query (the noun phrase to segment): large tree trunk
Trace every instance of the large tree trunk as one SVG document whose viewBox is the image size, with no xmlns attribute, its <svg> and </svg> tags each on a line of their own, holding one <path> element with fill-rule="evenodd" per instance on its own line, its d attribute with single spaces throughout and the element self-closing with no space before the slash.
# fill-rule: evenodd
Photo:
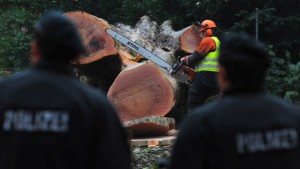
<svg viewBox="0 0 300 169">
<path fill-rule="evenodd" d="M 105 28 L 113 28 L 150 51 L 163 59 L 171 65 L 176 61 L 176 52 L 192 53 L 199 41 L 199 36 L 193 32 L 192 27 L 188 27 L 178 31 L 172 29 L 170 21 L 166 21 L 159 26 L 147 16 L 142 17 L 138 23 L 133 27 L 119 23 L 114 26 L 102 19 L 84 12 L 68 12 L 64 13 L 75 22 L 81 34 L 88 52 L 86 56 L 81 56 L 76 65 L 80 78 L 84 80 L 89 84 L 102 89 L 107 92 L 108 97 L 116 108 L 119 110 L 122 121 L 128 124 L 135 124 L 132 126 L 127 126 L 130 130 L 136 131 L 139 135 L 143 135 L 143 131 L 151 133 L 164 133 L 168 130 L 168 126 L 174 126 L 169 124 L 161 125 L 160 121 L 169 121 L 163 118 L 169 113 L 178 114 L 176 111 L 185 111 L 182 107 L 186 101 L 186 91 L 187 85 L 179 83 L 168 75 L 168 72 L 160 68 L 156 65 L 150 62 L 144 62 L 147 59 L 129 49 L 123 45 L 116 41 L 105 32 Z M 140 121 L 136 119 L 140 119 L 141 124 L 132 123 L 132 121 Z M 152 119 L 159 120 L 155 122 L 149 122 L 148 119 Z M 138 64 L 136 62 L 143 62 Z"/>
<path fill-rule="evenodd" d="M 114 39 L 105 32 L 105 29 L 111 27 L 108 22 L 102 19 L 84 12 L 68 12 L 64 14 L 69 17 L 74 21 L 78 28 L 82 36 L 82 38 L 86 47 L 87 51 L 87 55 L 85 56 L 80 57 L 79 61 L 79 64 L 86 64 L 94 62 L 108 56 L 115 55 L 118 53 L 117 49 L 115 45 Z"/>
<path fill-rule="evenodd" d="M 131 64 L 134 62 L 129 60 L 130 58 L 130 54 L 126 55 L 118 49 L 118 45 L 112 37 L 108 35 L 105 31 L 106 28 L 111 28 L 112 26 L 106 21 L 102 19 L 84 12 L 76 12 L 68 12 L 64 14 L 73 20 L 77 26 L 81 35 L 87 50 L 87 54 L 85 56 L 81 56 L 74 65 L 79 75 L 81 79 L 85 79 L 85 82 L 91 85 L 101 89 L 106 92 L 107 92 L 109 88 L 117 76 L 121 71 L 126 64 Z M 85 78 L 81 78 L 83 76 Z"/>
<path fill-rule="evenodd" d="M 126 72 L 126 75 L 122 74 L 123 72 L 118 76 L 109 90 L 108 96 L 113 102 L 116 107 L 120 110 L 122 119 L 124 121 L 155 115 L 164 116 L 173 111 L 184 111 L 186 103 L 187 85 L 177 82 L 168 76 L 168 72 L 162 71 L 162 78 L 168 77 L 172 82 L 173 86 L 164 84 L 166 89 L 172 88 L 174 95 L 174 103 L 172 106 L 154 113 L 138 110 L 140 109 L 144 110 L 151 109 L 155 110 L 155 106 L 160 104 L 149 104 L 153 101 L 147 102 L 149 101 L 145 92 L 148 91 L 145 84 L 142 82 L 148 82 L 150 86 L 153 83 L 151 75 L 143 73 L 142 69 L 143 66 L 134 68 L 133 70 Z M 134 28 L 121 24 L 117 24 L 117 29 L 132 40 L 135 41 L 153 53 L 164 59 L 166 61 L 171 65 L 175 62 L 176 57 L 175 52 L 188 54 L 193 52 L 197 46 L 200 40 L 199 36 L 194 32 L 191 26 L 178 31 L 174 31 L 171 26 L 171 21 L 165 21 L 162 25 L 158 26 L 145 15 L 136 25 Z M 165 98 L 164 93 L 159 89 L 155 89 L 155 92 L 150 92 L 156 94 L 158 98 Z M 115 92 L 124 94 L 118 94 L 118 97 L 111 95 Z M 125 86 L 126 90 L 121 87 L 116 89 L 115 86 Z M 129 89 L 135 95 L 126 93 Z M 154 84 L 161 85 L 156 80 Z M 149 73 L 154 74 L 154 70 Z M 130 78 L 131 76 L 135 78 L 134 80 Z M 178 118 L 183 117 L 180 114 Z M 133 104 L 138 102 L 141 104 Z M 179 108 L 175 106 L 181 106 Z M 126 85 L 124 84 L 126 80 Z"/>
<path fill-rule="evenodd" d="M 165 116 L 171 109 L 174 105 L 175 101 L 174 93 L 175 95 L 175 84 L 173 87 L 165 72 L 159 68 L 151 62 L 145 62 L 147 63 L 138 64 L 131 68 L 128 68 L 120 73 L 110 88 L 108 92 L 108 97 L 118 110 L 120 113 L 121 118 L 123 122 L 149 116 Z"/>
</svg>

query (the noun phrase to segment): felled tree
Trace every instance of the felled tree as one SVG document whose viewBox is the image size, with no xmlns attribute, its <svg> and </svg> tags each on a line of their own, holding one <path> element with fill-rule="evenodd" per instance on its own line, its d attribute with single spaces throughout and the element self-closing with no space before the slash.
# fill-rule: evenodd
<svg viewBox="0 0 300 169">
<path fill-rule="evenodd" d="M 83 12 L 69 12 L 65 14 L 72 18 L 78 27 L 88 50 L 87 56 L 81 56 L 76 65 L 80 73 L 88 77 L 88 83 L 95 86 L 106 89 L 108 97 L 116 108 L 119 110 L 122 121 L 127 122 L 138 119 L 146 119 L 151 116 L 162 117 L 174 110 L 174 106 L 181 101 L 186 91 L 182 92 L 182 87 L 187 85 L 179 83 L 174 79 L 169 76 L 169 72 L 152 63 L 142 56 L 138 54 L 111 38 L 105 31 L 106 28 L 113 28 L 122 34 L 163 59 L 172 66 L 177 57 L 173 54 L 177 51 L 191 52 L 183 46 L 189 46 L 191 42 L 197 42 L 188 40 L 194 37 L 190 27 L 177 31 L 172 30 L 171 21 L 166 21 L 159 26 L 147 16 L 142 17 L 138 23 L 133 27 L 119 23 L 114 26 L 104 20 Z M 154 128 L 152 124 L 150 128 Z"/>
</svg>

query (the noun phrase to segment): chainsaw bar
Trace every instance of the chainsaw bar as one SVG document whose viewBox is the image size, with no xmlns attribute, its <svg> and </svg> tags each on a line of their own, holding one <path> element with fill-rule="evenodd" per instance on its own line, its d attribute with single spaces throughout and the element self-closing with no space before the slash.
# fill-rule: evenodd
<svg viewBox="0 0 300 169">
<path fill-rule="evenodd" d="M 173 70 L 172 69 L 171 65 L 166 62 L 166 61 L 154 54 L 149 51 L 131 40 L 117 32 L 107 27 L 106 32 L 115 39 L 117 40 L 132 50 L 140 54 L 146 58 L 150 60 L 159 66 L 169 71 Z"/>
</svg>

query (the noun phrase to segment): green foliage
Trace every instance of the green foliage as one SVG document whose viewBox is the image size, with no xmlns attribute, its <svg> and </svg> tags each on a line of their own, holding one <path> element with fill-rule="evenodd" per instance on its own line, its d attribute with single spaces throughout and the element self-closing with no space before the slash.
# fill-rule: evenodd
<svg viewBox="0 0 300 169">
<path fill-rule="evenodd" d="M 133 26 L 139 19 L 141 17 L 145 15 L 149 16 L 152 19 L 158 22 L 162 22 L 166 15 L 164 9 L 163 10 L 164 1 L 160 0 L 123 0 L 121 3 L 120 9 L 116 12 L 122 14 L 122 15 L 114 16 L 120 21 L 124 21 L 122 22 Z"/>
<path fill-rule="evenodd" d="M 290 64 L 288 65 L 287 74 L 285 78 L 284 76 L 284 81 L 285 81 L 287 85 L 287 89 L 285 92 L 284 98 L 287 100 L 295 102 L 299 102 L 300 100 L 300 92 L 299 94 L 300 88 L 300 62 L 299 62 L 295 64 Z"/>
<path fill-rule="evenodd" d="M 0 69 L 2 70 L 6 69 L 16 70 L 25 66 L 29 62 L 27 62 L 29 54 L 29 45 L 31 36 L 29 32 L 30 27 L 27 25 L 32 25 L 30 18 L 34 18 L 30 12 L 18 7 L 14 7 L 7 9 L 2 9 L 2 12 L 0 14 L 0 30 L 1 34 L 0 41 L 1 48 L 0 49 Z"/>
<path fill-rule="evenodd" d="M 64 9 L 68 9 L 68 7 L 73 7 L 77 4 L 73 2 L 66 5 L 67 0 L 63 1 L 54 0 L 50 1 L 26 0 L 6 0 L 4 1 L 0 1 L 1 6 L 0 7 L 0 35 L 1 33 L 0 42 L 0 71 L 6 72 L 6 70 L 13 71 L 17 71 L 23 68 L 28 65 L 28 63 L 30 52 L 30 44 L 32 33 L 32 27 L 37 18 L 47 9 L 57 9 L 63 11 Z M 60 8 L 57 7 L 60 6 Z"/>
<path fill-rule="evenodd" d="M 286 88 L 286 85 L 284 79 L 287 73 L 286 71 L 287 67 L 287 63 L 289 62 L 289 58 L 285 59 L 278 57 L 274 51 L 273 46 L 274 45 L 269 45 L 267 49 L 271 60 L 271 65 L 268 72 L 266 79 L 266 87 L 269 93 L 275 95 L 279 96 L 283 96 L 285 92 Z"/>
<path fill-rule="evenodd" d="M 287 100 L 293 102 L 299 102 L 300 100 L 300 92 L 299 94 L 300 88 L 300 61 L 295 64 L 291 63 L 291 58 L 290 53 L 287 49 L 284 57 L 278 57 L 273 50 L 273 46 L 269 46 L 268 50 L 271 58 L 271 66 L 269 70 L 268 75 L 266 79 L 267 83 L 266 82 L 267 89 L 270 94 L 275 95 L 282 97 Z"/>
</svg>

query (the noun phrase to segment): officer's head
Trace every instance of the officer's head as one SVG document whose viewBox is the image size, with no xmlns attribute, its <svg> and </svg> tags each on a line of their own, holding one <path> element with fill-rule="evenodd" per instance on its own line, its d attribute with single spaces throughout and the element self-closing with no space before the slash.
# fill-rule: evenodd
<svg viewBox="0 0 300 169">
<path fill-rule="evenodd" d="M 48 61 L 56 63 L 66 64 L 81 54 L 85 53 L 85 49 L 79 33 L 74 23 L 60 12 L 56 11 L 51 11 L 44 14 L 38 21 L 35 25 L 34 28 L 32 46 L 32 61 L 35 62 L 42 60 Z"/>
<path fill-rule="evenodd" d="M 264 47 L 260 42 L 256 42 L 253 36 L 251 36 L 245 33 L 230 33 L 232 34 L 225 35 L 221 42 L 219 59 L 220 71 L 218 75 L 218 81 L 221 89 L 226 90 L 231 88 L 240 89 L 254 90 L 258 90 L 262 89 L 265 77 L 266 72 L 269 66 L 269 59 Z"/>
</svg>

